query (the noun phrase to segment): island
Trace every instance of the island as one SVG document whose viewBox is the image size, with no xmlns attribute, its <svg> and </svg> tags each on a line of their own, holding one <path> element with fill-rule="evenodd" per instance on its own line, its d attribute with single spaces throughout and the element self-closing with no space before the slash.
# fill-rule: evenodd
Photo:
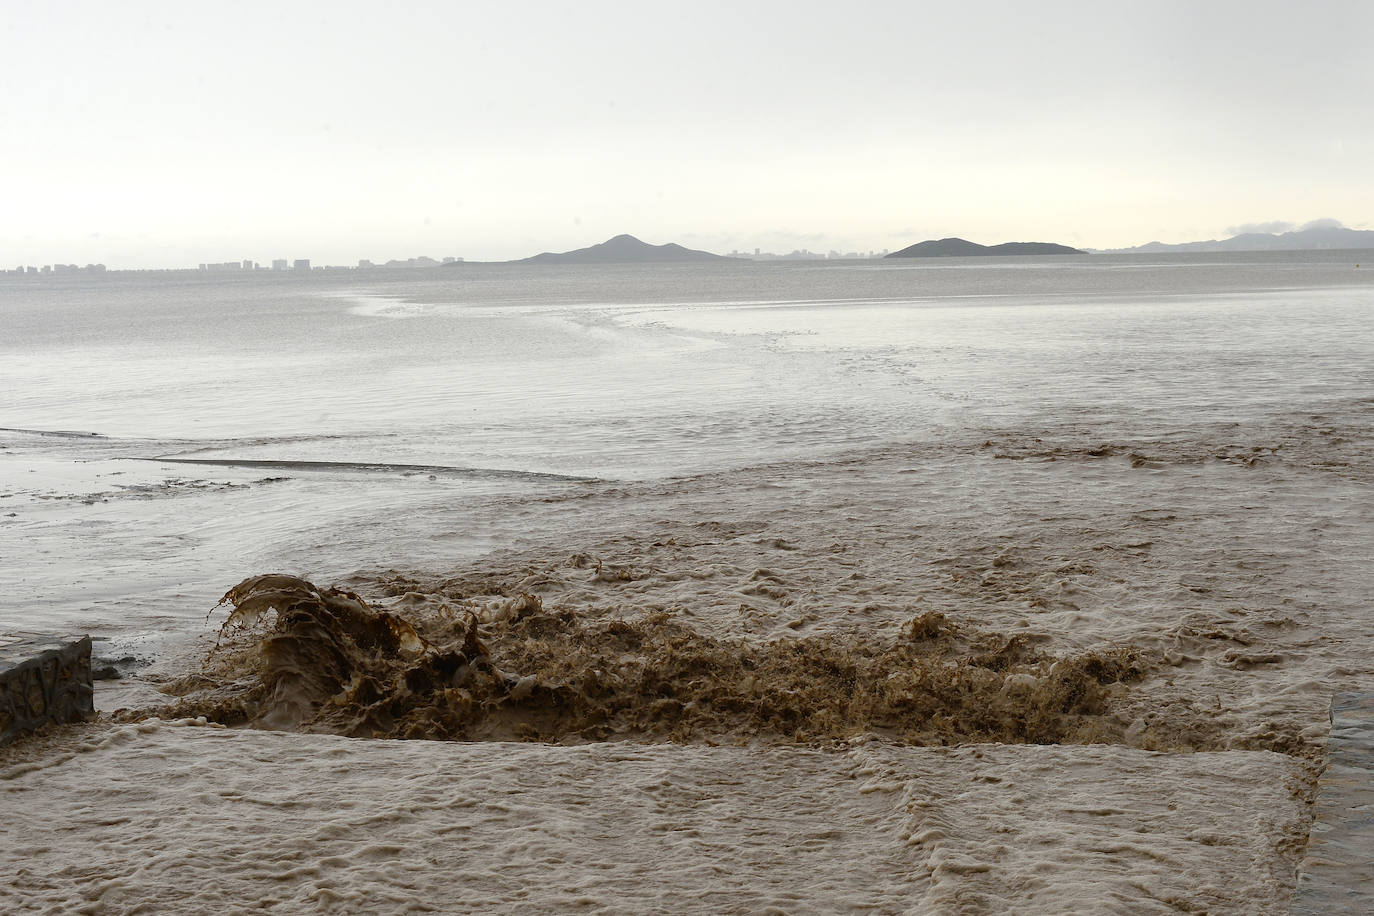
<svg viewBox="0 0 1374 916">
<path fill-rule="evenodd" d="M 1356 230 L 1344 226 L 1334 219 L 1321 219 L 1293 230 L 1280 233 L 1270 232 L 1244 232 L 1225 239 L 1168 244 L 1157 241 L 1130 248 L 1106 250 L 1102 253 L 1115 254 L 1194 252 L 1289 251 L 1316 250 L 1361 250 L 1374 249 L 1374 230 Z"/>
<path fill-rule="evenodd" d="M 723 256 L 699 250 L 689 249 L 677 244 L 652 245 L 628 234 L 621 234 L 599 244 L 585 248 L 559 253 L 546 252 L 515 261 L 514 263 L 573 264 L 652 263 L 693 262 L 730 260 Z"/>
<path fill-rule="evenodd" d="M 1000 256 L 1076 255 L 1088 253 L 1081 250 L 1058 244 L 1039 242 L 1011 242 L 990 246 L 986 246 L 958 238 L 946 238 L 921 242 L 884 256 L 889 258 Z"/>
</svg>

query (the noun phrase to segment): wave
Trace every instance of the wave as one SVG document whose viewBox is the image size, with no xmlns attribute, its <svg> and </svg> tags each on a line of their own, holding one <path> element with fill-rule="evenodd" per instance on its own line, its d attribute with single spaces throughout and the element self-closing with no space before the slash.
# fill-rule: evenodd
<svg viewBox="0 0 1374 916">
<path fill-rule="evenodd" d="M 1113 697 L 1143 675 L 1141 653 L 1126 646 L 1055 658 L 1040 653 L 1026 636 L 967 632 L 937 612 L 912 619 L 894 641 L 828 636 L 778 640 L 763 644 L 702 636 L 668 613 L 650 613 L 634 619 L 594 619 L 547 609 L 536 595 L 518 594 L 483 615 L 447 610 L 409 617 L 374 609 L 356 594 L 281 573 L 245 579 L 223 597 L 233 608 L 202 671 L 166 688 L 184 696 L 167 714 L 207 717 L 213 721 L 371 737 L 483 740 L 591 741 L 619 737 L 715 742 L 767 741 L 825 743 L 873 731 L 913 745 L 987 740 L 1008 743 L 1084 743 L 1102 740 Z"/>
<path fill-rule="evenodd" d="M 395 463 L 304 460 L 244 459 L 205 459 L 174 457 L 137 457 L 130 460 L 164 463 L 264 469 L 308 471 L 349 471 L 395 473 L 422 473 L 478 479 L 507 479 L 527 481 L 602 482 L 599 478 L 507 469 Z"/>
<path fill-rule="evenodd" d="M 103 439 L 108 438 L 102 434 L 91 432 L 60 430 L 40 430 L 36 429 L 0 427 L 0 433 L 15 433 L 39 436 L 78 439 Z"/>
<path fill-rule="evenodd" d="M 375 317 L 393 319 L 401 319 L 419 317 L 434 311 L 434 306 L 425 303 L 415 302 L 402 297 L 356 292 L 327 293 L 323 298 L 338 299 L 352 303 L 348 313 L 363 317 Z"/>
</svg>

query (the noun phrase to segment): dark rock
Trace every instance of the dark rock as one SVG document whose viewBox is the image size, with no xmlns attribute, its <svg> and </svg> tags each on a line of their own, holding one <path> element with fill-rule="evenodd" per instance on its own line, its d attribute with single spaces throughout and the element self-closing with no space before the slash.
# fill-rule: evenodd
<svg viewBox="0 0 1374 916">
<path fill-rule="evenodd" d="M 55 637 L 36 634 L 19 634 L 0 638 L 0 744 L 50 723 L 57 724 L 81 721 L 94 713 L 91 663 L 91 637 Z"/>
</svg>

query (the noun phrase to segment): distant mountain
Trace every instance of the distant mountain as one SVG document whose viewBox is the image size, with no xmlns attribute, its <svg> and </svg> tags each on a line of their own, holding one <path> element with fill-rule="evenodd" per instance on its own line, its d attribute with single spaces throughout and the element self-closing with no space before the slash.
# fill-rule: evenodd
<svg viewBox="0 0 1374 916">
<path fill-rule="evenodd" d="M 982 245 L 958 238 L 924 241 L 884 256 L 888 258 L 999 256 L 1085 254 L 1085 252 L 1070 247 L 1052 243 L 1032 242 L 1012 242 L 989 246 Z"/>
<path fill-rule="evenodd" d="M 1199 241 L 1179 244 L 1167 244 L 1156 241 L 1138 247 L 1112 250 L 1107 253 L 1214 252 L 1324 250 L 1343 249 L 1374 249 L 1374 231 L 1350 229 L 1338 226 L 1320 225 L 1277 234 L 1269 233 L 1245 233 L 1222 240 Z"/>
<path fill-rule="evenodd" d="M 689 249 L 674 243 L 654 246 L 627 234 L 622 234 L 596 245 L 577 250 L 559 253 L 543 253 L 517 261 L 516 263 L 537 263 L 560 264 L 589 263 L 593 264 L 686 262 L 727 259 L 722 256 L 703 251 Z"/>
</svg>

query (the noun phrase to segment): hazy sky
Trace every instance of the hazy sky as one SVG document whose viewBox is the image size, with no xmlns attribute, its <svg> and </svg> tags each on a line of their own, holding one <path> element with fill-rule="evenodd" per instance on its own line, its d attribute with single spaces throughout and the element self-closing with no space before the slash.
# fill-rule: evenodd
<svg viewBox="0 0 1374 916">
<path fill-rule="evenodd" d="M 113 267 L 193 265 L 206 260 L 297 258 L 343 264 L 417 255 L 502 259 L 587 245 L 621 232 L 713 250 L 871 250 L 956 234 L 976 241 L 1043 240 L 1100 248 L 1217 237 L 1240 225 L 1334 217 L 1353 227 L 1374 227 L 1374 2 L 996 2 L 716 3 L 576 2 L 56 3 L 10 3 L 0 21 L 0 264 L 102 261 Z"/>
</svg>

